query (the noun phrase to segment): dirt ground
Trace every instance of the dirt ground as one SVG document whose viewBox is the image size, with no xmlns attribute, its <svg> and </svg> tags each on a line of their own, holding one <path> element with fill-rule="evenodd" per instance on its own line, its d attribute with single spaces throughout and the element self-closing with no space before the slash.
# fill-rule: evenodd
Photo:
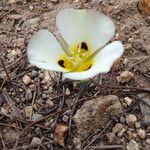
<svg viewBox="0 0 150 150">
<path fill-rule="evenodd" d="M 135 149 L 150 150 L 150 123 L 142 123 L 143 113 L 139 103 L 145 98 L 139 98 L 139 94 L 146 94 L 150 97 L 150 16 L 146 15 L 139 11 L 138 6 L 138 0 L 81 0 L 77 1 L 69 0 L 1 0 L 0 3 L 0 150 L 24 150 L 31 149 L 44 150 L 48 149 L 53 150 L 64 150 L 89 149 L 110 149 L 114 150 L 128 148 L 130 142 L 134 139 L 139 147 Z M 101 86 L 99 89 L 99 82 L 96 77 L 88 83 L 84 83 L 67 80 L 61 81 L 61 74 L 46 71 L 37 68 L 28 63 L 26 55 L 26 48 L 29 40 L 36 31 L 45 28 L 56 34 L 57 30 L 55 20 L 57 13 L 61 10 L 70 7 L 83 9 L 84 8 L 95 9 L 111 17 L 115 23 L 116 29 L 116 33 L 112 40 L 121 40 L 124 45 L 125 52 L 119 63 L 119 68 L 103 76 Z M 123 110 L 122 114 L 110 119 L 111 123 L 105 130 L 101 129 L 96 129 L 94 135 L 89 136 L 85 139 L 81 139 L 81 143 L 75 138 L 77 130 L 76 125 L 72 118 L 78 109 L 82 106 L 84 101 L 97 97 L 111 94 L 116 95 L 121 99 L 128 97 L 132 99 L 131 106 L 122 101 Z M 121 137 L 111 132 L 113 127 L 120 122 L 125 130 Z M 123 71 L 129 71 L 133 76 L 123 83 L 118 82 L 118 78 Z M 137 119 L 135 126 L 130 127 L 126 120 L 127 114 L 134 114 Z M 140 137 L 139 130 L 142 130 L 146 137 Z M 113 76 L 114 73 L 114 79 L 110 81 L 108 79 Z M 56 130 L 61 130 L 58 134 Z M 62 144 L 65 139 L 65 145 Z M 100 136 L 95 138 L 97 134 Z M 113 135 L 112 140 L 110 135 Z"/>
</svg>

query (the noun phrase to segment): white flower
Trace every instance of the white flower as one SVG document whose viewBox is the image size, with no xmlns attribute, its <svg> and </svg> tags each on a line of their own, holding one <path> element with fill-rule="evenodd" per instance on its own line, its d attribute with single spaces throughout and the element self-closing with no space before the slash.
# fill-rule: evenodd
<svg viewBox="0 0 150 150">
<path fill-rule="evenodd" d="M 53 34 L 46 30 L 41 30 L 36 33 L 29 42 L 27 50 L 29 62 L 34 65 L 40 68 L 47 69 L 52 71 L 56 71 L 63 72 L 63 77 L 75 80 L 85 80 L 91 78 L 100 73 L 104 73 L 108 72 L 116 59 L 120 57 L 123 53 L 124 49 L 122 43 L 119 41 L 115 41 L 107 45 L 106 45 L 110 40 L 114 34 L 115 30 L 114 24 L 110 18 L 96 11 L 92 10 L 84 10 L 68 9 L 64 9 L 57 15 L 56 20 L 57 25 L 60 35 L 57 41 Z"/>
</svg>

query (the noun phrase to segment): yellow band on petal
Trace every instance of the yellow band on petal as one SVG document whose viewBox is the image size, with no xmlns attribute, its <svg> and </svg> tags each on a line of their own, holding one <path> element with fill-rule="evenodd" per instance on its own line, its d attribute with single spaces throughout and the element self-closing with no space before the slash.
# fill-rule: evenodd
<svg viewBox="0 0 150 150">
<path fill-rule="evenodd" d="M 62 67 L 68 71 L 79 72 L 85 71 L 89 69 L 90 69 L 94 62 L 94 61 L 95 60 L 91 59 L 87 61 L 87 58 L 92 55 L 92 52 L 89 47 L 85 42 L 81 42 L 80 44 L 74 44 L 71 48 L 72 56 L 63 55 L 59 57 L 58 64 Z"/>
</svg>

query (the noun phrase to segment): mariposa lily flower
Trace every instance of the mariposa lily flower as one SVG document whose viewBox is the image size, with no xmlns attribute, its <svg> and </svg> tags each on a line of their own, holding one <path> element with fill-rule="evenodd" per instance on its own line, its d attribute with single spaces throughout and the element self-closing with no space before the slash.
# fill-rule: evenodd
<svg viewBox="0 0 150 150">
<path fill-rule="evenodd" d="M 69 78 L 75 80 L 85 80 L 91 78 L 100 73 L 104 73 L 108 72 L 111 68 L 115 60 L 119 58 L 123 53 L 124 49 L 122 43 L 119 41 L 115 41 L 109 44 L 107 44 L 113 36 L 115 31 L 115 27 L 111 19 L 107 16 L 96 11 L 92 10 L 78 10 L 70 8 L 71 9 L 64 9 L 58 14 L 56 18 L 56 22 L 60 36 L 56 39 L 52 33 L 47 30 L 39 30 L 31 39 L 28 46 L 27 50 L 29 62 L 34 65 L 40 68 L 49 70 L 54 71 L 63 72 L 63 78 Z"/>
</svg>

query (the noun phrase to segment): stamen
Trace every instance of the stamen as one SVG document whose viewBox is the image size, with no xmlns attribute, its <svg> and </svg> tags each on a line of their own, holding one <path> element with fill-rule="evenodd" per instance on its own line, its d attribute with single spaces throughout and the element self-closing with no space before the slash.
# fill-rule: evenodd
<svg viewBox="0 0 150 150">
<path fill-rule="evenodd" d="M 59 35 L 58 40 L 61 45 L 61 46 L 66 54 L 68 55 L 66 56 L 72 56 L 72 54 L 70 50 L 69 51 L 69 47 L 65 40 L 64 40 L 62 36 L 60 36 Z"/>
<path fill-rule="evenodd" d="M 86 62 L 90 61 L 92 59 L 96 56 L 98 52 L 106 46 L 106 44 L 100 48 L 90 55 L 86 60 Z"/>
<path fill-rule="evenodd" d="M 82 44 L 80 42 L 78 49 L 78 55 L 81 51 L 81 46 Z"/>
<path fill-rule="evenodd" d="M 90 51 L 90 47 L 89 49 L 87 45 L 85 42 L 81 42 L 79 45 L 75 45 L 71 47 L 72 51 L 72 55 L 63 56 L 59 59 L 58 64 L 62 67 L 69 71 L 70 72 L 78 72 L 85 71 L 89 69 L 90 69 L 93 64 L 93 60 L 91 58 L 90 61 L 87 61 L 87 58 L 91 56 L 89 55 L 92 55 L 92 51 Z"/>
</svg>

